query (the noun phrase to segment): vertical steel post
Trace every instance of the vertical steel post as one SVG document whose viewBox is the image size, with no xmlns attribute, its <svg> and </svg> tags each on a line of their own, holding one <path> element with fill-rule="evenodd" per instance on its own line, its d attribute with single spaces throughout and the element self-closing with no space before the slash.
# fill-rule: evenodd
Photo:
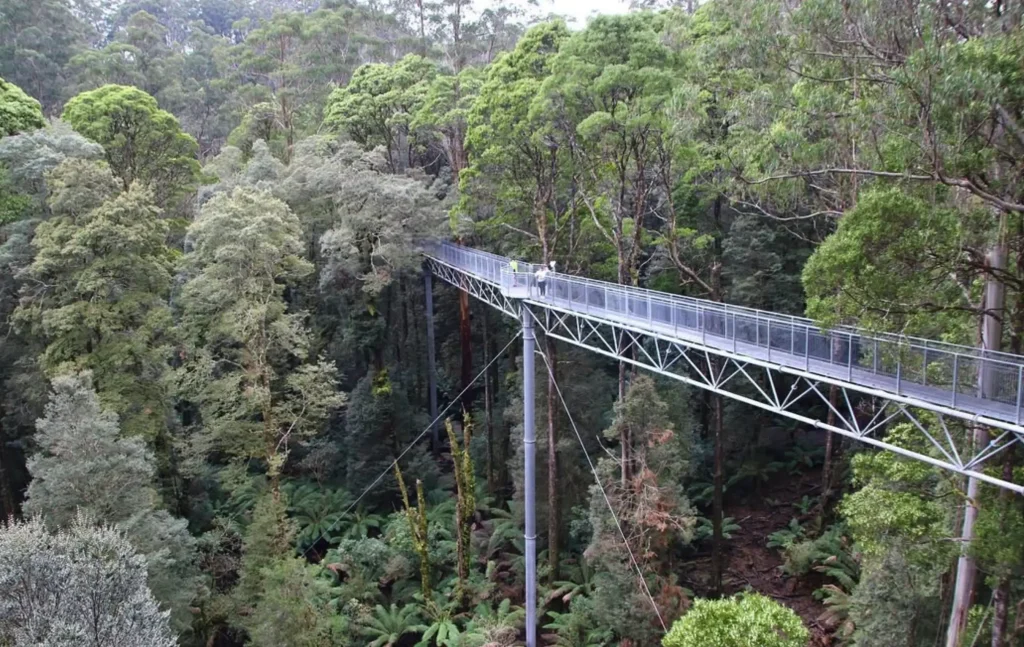
<svg viewBox="0 0 1024 647">
<path fill-rule="evenodd" d="M 958 387 L 958 375 L 959 353 L 954 353 L 953 369 L 952 398 L 952 406 L 956 407 L 956 402 Z"/>
<path fill-rule="evenodd" d="M 848 381 L 852 382 L 853 361 L 853 337 L 852 333 L 848 335 Z"/>
<path fill-rule="evenodd" d="M 1024 380 L 1024 366 L 1019 366 L 1018 371 L 1018 376 L 1016 406 L 1017 411 L 1016 414 L 1017 423 L 1020 424 L 1021 413 L 1022 397 L 1021 385 Z"/>
<path fill-rule="evenodd" d="M 523 333 L 523 365 L 524 474 L 524 541 L 526 573 L 526 639 L 527 647 L 537 647 L 537 629 L 536 608 L 537 586 L 536 542 L 535 496 L 535 444 L 534 407 L 535 401 L 534 364 L 535 339 L 532 319 L 526 304 L 520 303 Z"/>
<path fill-rule="evenodd" d="M 732 330 L 733 344 L 733 348 L 734 354 L 737 350 L 737 325 L 736 316 L 734 312 L 733 317 L 733 326 Z M 726 319 L 726 325 L 728 322 L 727 317 Z"/>
<path fill-rule="evenodd" d="M 805 370 L 809 372 L 809 345 L 810 329 L 808 326 L 804 326 L 805 336 L 805 350 L 804 348 L 805 356 Z"/>
<path fill-rule="evenodd" d="M 432 273 L 428 265 L 424 265 L 424 280 L 426 311 L 427 335 L 428 393 L 431 421 L 436 420 L 438 414 L 436 380 L 436 368 L 433 301 L 432 290 Z M 431 430 L 431 447 L 435 453 L 440 451 L 439 438 L 439 427 L 435 422 Z"/>
</svg>

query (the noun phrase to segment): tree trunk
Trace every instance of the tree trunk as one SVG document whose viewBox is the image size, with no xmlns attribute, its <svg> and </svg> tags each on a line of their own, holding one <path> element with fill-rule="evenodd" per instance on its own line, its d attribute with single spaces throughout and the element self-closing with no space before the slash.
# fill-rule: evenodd
<svg viewBox="0 0 1024 647">
<path fill-rule="evenodd" d="M 4 412 L 2 402 L 0 402 L 0 505 L 2 505 L 3 515 L 3 521 L 12 518 L 16 513 L 12 488 L 10 481 L 7 447 L 7 441 L 5 431 L 3 425 Z"/>
<path fill-rule="evenodd" d="M 420 35 L 422 51 L 422 56 L 427 57 L 428 55 L 428 45 L 425 30 L 425 16 L 423 0 L 417 0 L 417 5 L 419 17 L 420 29 Z"/>
<path fill-rule="evenodd" d="M 486 467 L 487 489 L 492 497 L 495 493 L 494 466 L 494 433 L 492 408 L 493 392 L 490 378 L 491 370 L 487 369 L 483 377 L 487 442 Z M 482 330 L 483 338 L 483 363 L 485 367 L 489 365 L 492 354 L 490 346 L 491 339 L 488 329 L 489 325 L 487 309 L 484 309 Z"/>
<path fill-rule="evenodd" d="M 473 368 L 471 338 L 471 328 L 469 294 L 464 290 L 459 290 L 459 313 L 460 319 L 459 323 L 461 358 L 461 383 L 463 389 L 467 389 L 472 382 L 472 372 Z M 471 400 L 470 394 L 468 390 L 462 396 L 462 407 L 469 411 Z"/>
<path fill-rule="evenodd" d="M 1010 647 L 1007 637 L 1011 587 L 1011 579 L 1009 575 L 1002 574 L 993 593 L 993 602 L 992 647 Z M 1014 510 L 1014 495 L 1009 489 L 1002 489 L 999 495 L 999 499 L 1001 511 L 1000 518 L 1000 529 L 1005 537 L 1009 531 L 1008 524 L 1011 515 L 1020 513 Z M 1003 464 L 1002 478 L 1008 482 L 1012 481 L 1014 468 L 1015 446 L 1007 449 Z"/>
<path fill-rule="evenodd" d="M 712 395 L 715 450 L 714 451 L 713 516 L 712 522 L 713 526 L 713 588 L 717 596 L 723 593 L 724 548 L 723 523 L 724 513 L 723 509 L 724 489 L 724 426 L 721 395 L 716 394 Z M 710 274 L 711 300 L 721 302 L 723 297 L 721 274 L 722 270 L 722 224 L 721 219 L 723 196 L 719 193 L 714 201 L 713 214 L 716 234 L 714 240 L 714 259 Z M 712 362 L 712 375 L 720 375 L 722 368 L 721 359 Z"/>
<path fill-rule="evenodd" d="M 819 520 L 823 521 L 827 505 L 831 496 L 833 472 L 833 449 L 834 433 L 829 429 L 827 433 L 822 475 L 822 487 L 819 499 Z M 830 386 L 829 397 L 830 406 L 827 415 L 827 423 L 830 427 L 836 425 L 835 410 L 838 400 L 838 387 L 834 384 Z"/>
<path fill-rule="evenodd" d="M 712 576 L 712 589 L 717 597 L 723 594 L 723 554 L 724 544 L 723 521 L 724 516 L 723 509 L 723 422 L 722 399 L 719 394 L 713 394 L 712 399 L 713 406 L 714 442 L 714 484 L 712 520 L 713 529 Z"/>
<path fill-rule="evenodd" d="M 975 534 L 975 524 L 978 513 L 979 482 L 971 477 L 968 482 L 966 508 L 964 514 L 960 547 L 961 553 L 958 559 L 952 609 L 947 634 L 946 647 L 960 647 L 961 637 L 966 625 L 968 613 L 974 593 L 976 574 L 976 563 L 968 551 Z M 990 271 L 986 281 L 981 330 L 981 343 L 983 355 L 990 351 L 997 351 L 1001 348 L 1002 324 L 1004 317 L 1005 285 L 991 273 L 1005 269 L 1007 256 L 1006 231 L 1006 215 L 1004 211 L 1000 216 L 999 240 L 987 257 L 986 262 Z M 994 393 L 993 371 L 983 365 L 979 373 L 979 395 L 984 398 Z M 979 425 L 974 428 L 974 448 L 979 450 L 989 444 L 989 435 L 986 428 Z"/>
<path fill-rule="evenodd" d="M 557 359 L 554 341 L 550 336 L 546 336 L 546 351 L 551 370 L 548 381 L 547 397 L 548 431 L 548 539 L 549 581 L 554 582 L 558 580 L 560 520 L 559 507 L 559 490 L 557 420 L 557 402 L 558 396 L 555 386 Z"/>
<path fill-rule="evenodd" d="M 621 461 L 621 484 L 623 488 L 627 488 L 631 477 L 630 470 L 630 448 L 628 434 L 624 425 L 620 433 Z M 626 285 L 627 273 L 625 256 L 621 241 L 621 234 L 619 234 L 617 246 L 618 268 L 618 284 Z M 626 393 L 626 378 L 627 364 L 620 360 L 618 370 L 618 401 L 623 403 Z M 619 352 L 620 356 L 625 353 L 624 338 L 620 336 L 619 345 Z"/>
</svg>

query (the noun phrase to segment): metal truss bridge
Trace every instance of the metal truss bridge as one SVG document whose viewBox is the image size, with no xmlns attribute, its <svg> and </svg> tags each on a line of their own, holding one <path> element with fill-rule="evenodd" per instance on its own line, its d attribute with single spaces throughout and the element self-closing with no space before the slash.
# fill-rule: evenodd
<svg viewBox="0 0 1024 647">
<path fill-rule="evenodd" d="M 1024 485 L 1003 480 L 998 470 L 984 470 L 986 464 L 1016 442 L 1024 442 L 1022 408 L 1024 357 L 902 336 L 877 334 L 850 328 L 822 330 L 810 320 L 551 272 L 542 291 L 533 275 L 538 266 L 520 262 L 514 273 L 507 258 L 465 247 L 442 243 L 426 247 L 427 267 L 437 277 L 551 337 L 843 436 L 1022 494 Z M 907 448 L 887 441 L 883 431 L 896 422 L 909 423 L 921 441 Z M 992 429 L 989 445 L 975 448 L 970 429 L 980 424 Z M 837 386 L 838 398 L 830 402 L 830 387 Z"/>
</svg>

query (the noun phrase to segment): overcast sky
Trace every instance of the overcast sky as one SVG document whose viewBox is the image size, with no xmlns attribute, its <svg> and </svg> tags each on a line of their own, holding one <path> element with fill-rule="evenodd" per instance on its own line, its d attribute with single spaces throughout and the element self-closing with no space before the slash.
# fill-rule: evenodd
<svg viewBox="0 0 1024 647">
<path fill-rule="evenodd" d="M 540 0 L 540 9 L 546 13 L 550 12 L 574 17 L 576 21 L 573 27 L 578 28 L 583 28 L 589 15 L 601 13 L 605 14 L 622 13 L 628 11 L 628 0 Z"/>
<path fill-rule="evenodd" d="M 591 14 L 602 13 L 624 13 L 629 7 L 629 0 L 542 0 L 541 6 L 550 5 L 553 13 L 562 13 L 573 16 L 577 21 L 573 27 L 581 28 L 587 25 L 587 19 Z"/>
</svg>

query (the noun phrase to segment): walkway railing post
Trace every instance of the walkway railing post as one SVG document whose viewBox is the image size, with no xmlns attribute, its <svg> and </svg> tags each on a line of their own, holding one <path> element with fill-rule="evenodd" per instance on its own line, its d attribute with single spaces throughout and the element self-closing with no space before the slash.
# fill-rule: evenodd
<svg viewBox="0 0 1024 647">
<path fill-rule="evenodd" d="M 959 381 L 958 376 L 959 354 L 955 352 L 954 357 L 953 365 L 952 388 L 952 406 L 956 407 L 956 401 Z"/>
<path fill-rule="evenodd" d="M 1020 424 L 1022 399 L 1022 392 L 1021 387 L 1024 382 L 1024 366 L 1018 366 L 1018 374 L 1016 406 L 1016 419 L 1018 424 Z"/>
<path fill-rule="evenodd" d="M 928 377 L 927 375 L 928 365 L 928 348 L 925 344 L 923 352 L 923 363 L 922 384 L 926 386 Z"/>
<path fill-rule="evenodd" d="M 733 352 L 736 353 L 737 349 L 737 321 L 735 313 L 733 313 L 733 326 L 732 330 L 733 346 Z"/>
<path fill-rule="evenodd" d="M 537 629 L 536 608 L 537 586 L 535 498 L 535 442 L 534 409 L 535 400 L 534 367 L 535 338 L 532 319 L 526 303 L 520 303 L 523 334 L 523 357 L 522 368 L 523 372 L 524 468 L 524 515 L 525 519 L 524 540 L 526 575 L 526 647 L 537 647 Z"/>
<path fill-rule="evenodd" d="M 854 360 L 853 355 L 853 340 L 854 338 L 852 334 L 848 334 L 848 381 L 852 383 L 853 363 Z"/>
<path fill-rule="evenodd" d="M 810 328 L 804 325 L 805 337 L 805 347 L 804 351 L 805 359 L 805 371 L 809 371 L 809 363 L 810 359 L 809 354 L 809 346 Z"/>
<path fill-rule="evenodd" d="M 436 420 L 438 414 L 436 380 L 436 368 L 433 301 L 432 290 L 432 273 L 428 264 L 424 264 L 424 279 L 427 334 L 427 362 L 429 403 L 431 420 Z M 439 426 L 435 423 L 431 430 L 431 450 L 436 453 L 440 451 L 439 440 Z"/>
</svg>

